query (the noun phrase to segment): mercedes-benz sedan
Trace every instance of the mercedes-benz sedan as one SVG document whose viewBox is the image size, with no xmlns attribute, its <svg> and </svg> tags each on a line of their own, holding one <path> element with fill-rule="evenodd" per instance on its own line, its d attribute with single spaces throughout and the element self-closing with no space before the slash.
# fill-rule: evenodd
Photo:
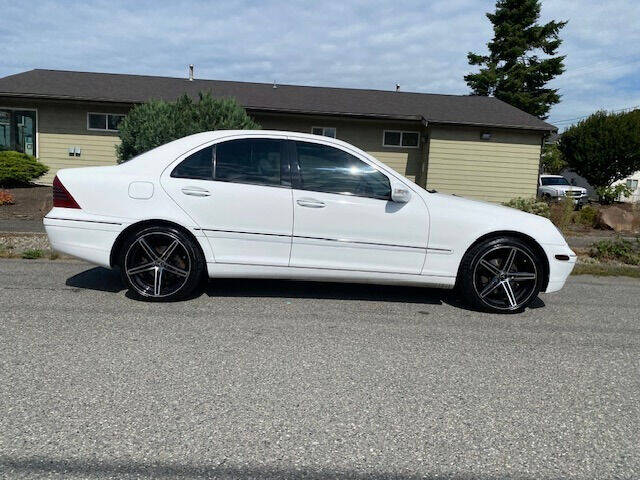
<svg viewBox="0 0 640 480">
<path fill-rule="evenodd" d="M 540 292 L 553 292 L 561 289 L 577 258 L 550 220 L 505 207 L 426 191 L 366 153 L 342 141 L 308 134 L 276 131 L 216 131 L 192 135 L 163 145 L 119 165 L 61 170 L 54 181 L 54 207 L 43 220 L 53 249 L 106 267 L 119 268 L 124 283 L 137 298 L 148 300 L 175 300 L 189 296 L 204 278 L 270 278 L 407 285 L 448 288 L 456 286 L 474 307 L 496 312 L 519 311 L 532 302 Z"/>
</svg>

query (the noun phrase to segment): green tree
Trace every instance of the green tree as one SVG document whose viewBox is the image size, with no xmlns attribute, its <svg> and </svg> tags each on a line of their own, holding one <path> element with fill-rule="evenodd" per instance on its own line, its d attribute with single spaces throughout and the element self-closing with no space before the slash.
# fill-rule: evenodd
<svg viewBox="0 0 640 480">
<path fill-rule="evenodd" d="M 561 171 L 567 167 L 567 164 L 556 144 L 544 144 L 542 151 L 541 163 L 544 173 L 553 174 L 560 174 Z"/>
<path fill-rule="evenodd" d="M 467 74 L 464 79 L 475 95 L 493 96 L 542 119 L 546 118 L 551 106 L 561 101 L 557 89 L 547 88 L 546 84 L 564 71 L 563 56 L 557 56 L 557 51 L 562 42 L 558 34 L 567 22 L 552 21 L 542 25 L 538 23 L 541 6 L 539 0 L 497 0 L 495 12 L 486 14 L 493 25 L 494 37 L 488 44 L 489 55 L 483 55 L 468 53 L 469 65 L 480 66 L 480 72 Z"/>
<path fill-rule="evenodd" d="M 216 99 L 209 93 L 200 93 L 197 102 L 185 94 L 174 102 L 169 102 L 153 100 L 133 108 L 119 125 L 119 136 L 122 142 L 116 148 L 118 161 L 122 162 L 142 153 L 169 142 L 195 133 L 223 129 L 256 129 L 260 127 L 233 98 Z"/>
<path fill-rule="evenodd" d="M 609 113 L 602 111 L 596 112 L 586 119 L 571 127 L 563 133 L 558 143 L 558 148 L 570 167 L 584 178 L 597 189 L 603 189 L 610 186 L 613 182 L 623 179 L 636 171 L 640 170 L 640 108 L 630 112 L 622 113 Z"/>
</svg>

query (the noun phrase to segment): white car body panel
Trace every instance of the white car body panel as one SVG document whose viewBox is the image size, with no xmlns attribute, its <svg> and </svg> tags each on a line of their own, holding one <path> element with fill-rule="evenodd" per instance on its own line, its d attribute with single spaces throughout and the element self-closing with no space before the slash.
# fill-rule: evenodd
<svg viewBox="0 0 640 480">
<path fill-rule="evenodd" d="M 182 226 L 192 234 L 202 248 L 210 277 L 290 278 L 294 279 L 417 285 L 449 288 L 454 286 L 461 259 L 471 245 L 485 235 L 497 232 L 514 232 L 533 239 L 546 254 L 549 267 L 548 292 L 560 290 L 572 270 L 576 257 L 554 225 L 547 219 L 502 206 L 426 191 L 366 153 L 344 142 L 329 138 L 290 132 L 250 131 L 218 131 L 196 134 L 161 146 L 120 165 L 62 170 L 58 172 L 59 179 L 82 209 L 55 208 L 44 218 L 45 227 L 54 249 L 106 267 L 112 266 L 112 251 L 117 238 L 126 228 L 139 222 L 160 220 Z M 171 170 L 187 156 L 205 146 L 232 139 L 253 137 L 284 138 L 325 144 L 350 152 L 387 175 L 393 188 L 399 186 L 412 192 L 407 203 L 292 189 L 170 177 Z M 325 204 L 323 208 L 304 207 L 297 202 L 314 199 Z M 183 189 L 207 189 L 208 196 L 185 195 Z M 568 255 L 569 261 L 556 260 L 555 255 Z"/>
</svg>

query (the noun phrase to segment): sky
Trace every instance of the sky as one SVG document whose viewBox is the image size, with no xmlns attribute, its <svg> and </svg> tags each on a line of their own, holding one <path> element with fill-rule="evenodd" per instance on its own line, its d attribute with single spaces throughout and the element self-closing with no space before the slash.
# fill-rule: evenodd
<svg viewBox="0 0 640 480">
<path fill-rule="evenodd" d="M 371 0 L 313 1 L 281 0 L 169 1 L 29 1 L 28 6 L 15 0 L 0 0 L 0 77 L 36 68 L 184 77 L 189 63 L 194 63 L 197 78 L 391 90 L 399 83 L 402 91 L 454 94 L 470 93 L 462 77 L 474 69 L 467 64 L 466 52 L 485 53 L 487 41 L 492 37 L 492 26 L 484 14 L 494 9 L 495 2 L 482 0 Z M 550 84 L 562 94 L 562 102 L 551 110 L 549 120 L 561 129 L 598 109 L 619 110 L 640 106 L 640 2 L 633 0 L 542 0 L 542 20 L 569 20 L 561 35 L 564 42 L 559 52 L 566 56 L 566 72 Z"/>
</svg>

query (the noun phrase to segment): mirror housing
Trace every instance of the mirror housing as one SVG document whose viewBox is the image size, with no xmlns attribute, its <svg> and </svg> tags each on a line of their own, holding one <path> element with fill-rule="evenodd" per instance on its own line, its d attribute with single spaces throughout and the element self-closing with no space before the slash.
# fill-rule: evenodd
<svg viewBox="0 0 640 480">
<path fill-rule="evenodd" d="M 406 203 L 410 200 L 411 196 L 411 191 L 404 185 L 397 184 L 392 186 L 391 197 L 391 201 L 399 203 Z"/>
</svg>

